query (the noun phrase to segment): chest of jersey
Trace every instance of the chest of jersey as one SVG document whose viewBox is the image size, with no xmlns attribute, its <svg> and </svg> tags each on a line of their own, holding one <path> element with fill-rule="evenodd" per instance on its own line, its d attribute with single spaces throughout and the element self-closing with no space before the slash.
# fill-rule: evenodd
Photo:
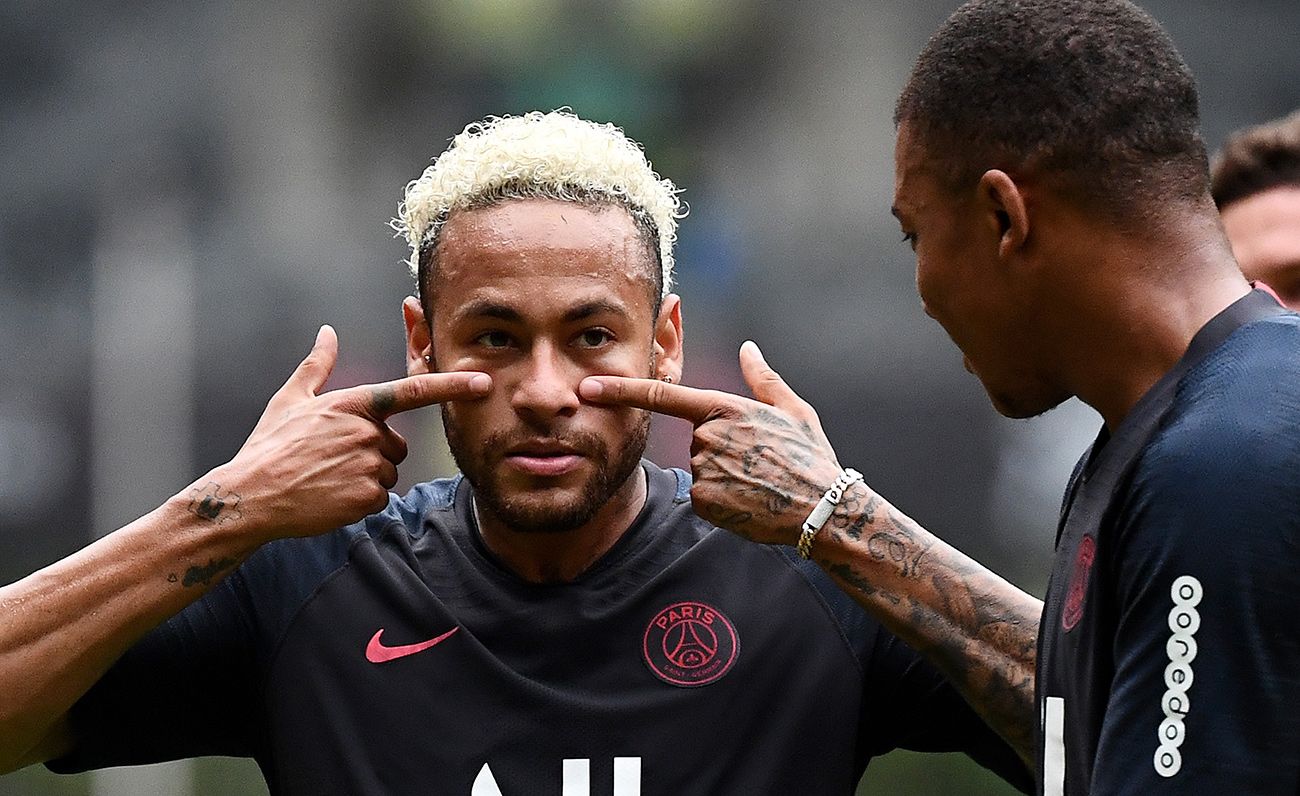
<svg viewBox="0 0 1300 796">
<path fill-rule="evenodd" d="M 1110 602 L 1103 586 L 1106 551 L 1100 548 L 1101 527 L 1093 519 L 1074 514 L 1065 522 L 1050 580 L 1041 624 L 1038 676 L 1040 731 L 1045 791 L 1049 796 L 1089 792 L 1089 774 L 1097 749 L 1097 730 L 1103 721 L 1115 668 L 1109 652 L 1112 627 Z"/>
<path fill-rule="evenodd" d="M 287 634 L 267 684 L 271 750 L 266 764 L 272 784 L 292 781 L 294 793 L 400 793 L 561 796 L 710 793 L 849 793 L 854 785 L 854 737 L 858 719 L 861 674 L 829 623 L 781 620 L 782 616 L 817 616 L 821 611 L 793 572 L 759 549 L 725 567 L 707 539 L 659 573 L 582 587 L 541 588 L 490 582 L 479 571 L 419 555 L 414 560 L 376 548 L 357 551 L 349 567 L 322 587 Z M 805 739 L 800 748 L 790 748 L 789 738 Z"/>
</svg>

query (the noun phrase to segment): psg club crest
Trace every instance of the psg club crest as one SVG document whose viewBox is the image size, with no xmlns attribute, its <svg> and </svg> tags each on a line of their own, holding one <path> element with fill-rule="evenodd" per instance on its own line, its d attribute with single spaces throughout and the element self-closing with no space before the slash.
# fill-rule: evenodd
<svg viewBox="0 0 1300 796">
<path fill-rule="evenodd" d="M 1075 627 L 1083 615 L 1089 577 L 1095 558 L 1095 542 L 1092 536 L 1086 534 L 1081 540 L 1077 550 L 1074 567 L 1068 589 L 1065 604 L 1062 611 L 1062 628 L 1068 632 Z"/>
<path fill-rule="evenodd" d="M 739 649 L 738 635 L 730 620 L 717 609 L 699 602 L 685 601 L 665 607 L 648 623 L 643 640 L 644 661 L 655 675 L 671 685 L 682 687 L 697 687 L 713 683 L 725 675 L 735 663 Z"/>
</svg>

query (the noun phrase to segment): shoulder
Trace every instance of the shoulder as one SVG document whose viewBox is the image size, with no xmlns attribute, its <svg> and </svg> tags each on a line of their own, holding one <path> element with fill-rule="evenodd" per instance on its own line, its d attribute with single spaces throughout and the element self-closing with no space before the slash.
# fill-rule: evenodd
<svg viewBox="0 0 1300 796">
<path fill-rule="evenodd" d="M 1188 371 L 1178 384 L 1166 424 L 1166 429 L 1185 434 L 1209 434 L 1225 440 L 1235 434 L 1263 434 L 1275 437 L 1278 432 L 1295 431 L 1300 425 L 1300 347 L 1300 315 L 1290 313 L 1244 325 Z"/>
<path fill-rule="evenodd" d="M 1295 487 L 1300 468 L 1300 317 L 1288 315 L 1247 325 L 1189 371 L 1179 384 L 1168 413 L 1136 459 L 1117 510 L 1127 548 L 1150 546 L 1167 549 L 1169 555 L 1204 554 L 1212 550 L 1231 557 L 1234 551 L 1244 552 L 1252 560 L 1281 544 L 1300 545 L 1300 490 Z"/>
<path fill-rule="evenodd" d="M 417 484 L 404 496 L 390 495 L 388 504 L 384 509 L 357 522 L 318 536 L 283 539 L 266 544 L 251 557 L 241 569 L 282 575 L 295 572 L 309 578 L 320 578 L 345 565 L 354 546 L 362 541 L 379 542 L 392 535 L 419 536 L 427 517 L 452 510 L 455 506 L 455 497 L 461 476 Z"/>
<path fill-rule="evenodd" d="M 289 625 L 293 617 L 321 586 L 347 568 L 358 545 L 371 544 L 379 546 L 408 545 L 410 539 L 423 534 L 427 522 L 450 522 L 447 514 L 455 505 L 455 496 L 462 478 L 458 477 L 417 484 L 404 496 L 390 495 L 387 508 L 357 522 L 318 536 L 277 540 L 264 545 L 235 571 L 226 584 L 231 596 L 246 602 L 260 617 L 264 628 L 273 634 Z"/>
<path fill-rule="evenodd" d="M 695 513 L 690 493 L 693 481 L 690 473 L 676 467 L 664 468 L 644 459 L 641 464 L 647 478 L 647 495 L 645 507 L 637 523 L 650 531 L 647 536 L 653 539 L 654 544 L 674 548 L 680 553 L 716 536 L 710 543 L 724 542 L 729 545 L 735 543 L 743 546 L 744 541 L 724 530 L 716 527 Z"/>
<path fill-rule="evenodd" d="M 367 531 L 373 534 L 380 534 L 397 526 L 405 529 L 409 534 L 417 536 L 421 534 L 423 524 L 428 520 L 447 521 L 446 515 L 457 510 L 460 501 L 469 499 L 461 494 L 465 480 L 462 474 L 417 484 L 402 497 L 390 496 L 389 506 L 383 511 L 366 519 Z"/>
<path fill-rule="evenodd" d="M 834 625 L 841 639 L 856 659 L 860 669 L 867 671 L 872 668 L 873 658 L 881 643 L 892 643 L 894 638 L 880 627 L 876 620 L 842 590 L 821 567 L 811 561 L 800 558 L 793 548 L 783 546 L 770 548 L 806 585 L 815 596 L 820 608 Z"/>
<path fill-rule="evenodd" d="M 655 471 L 669 475 L 677 481 L 671 500 L 669 528 L 673 543 L 696 547 L 695 555 L 706 555 L 731 577 L 742 578 L 751 584 L 757 600 L 763 595 L 783 595 L 795 601 L 781 606 L 779 613 L 771 615 L 789 619 L 798 616 L 798 621 L 823 621 L 852 657 L 860 671 L 868 670 L 882 630 L 879 625 L 814 562 L 800 558 L 792 547 L 760 544 L 746 540 L 729 531 L 717 527 L 695 514 L 690 499 L 691 475 L 678 469 L 661 470 L 651 467 L 650 474 L 655 479 Z M 666 490 L 660 490 L 667 500 Z"/>
<path fill-rule="evenodd" d="M 1280 484 L 1290 485 L 1292 466 L 1300 464 L 1300 355 L 1300 316 L 1288 315 L 1247 325 L 1232 335 L 1225 343 L 1190 370 L 1179 384 L 1171 407 L 1137 463 L 1137 475 L 1150 484 L 1181 496 L 1208 489 L 1211 494 L 1223 494 L 1229 486 L 1251 486 L 1240 498 L 1249 499 Z"/>
</svg>

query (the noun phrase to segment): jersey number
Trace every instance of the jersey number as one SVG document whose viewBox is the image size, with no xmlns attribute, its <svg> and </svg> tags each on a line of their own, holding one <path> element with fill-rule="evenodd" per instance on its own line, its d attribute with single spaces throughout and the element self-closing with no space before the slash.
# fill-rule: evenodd
<svg viewBox="0 0 1300 796">
<path fill-rule="evenodd" d="M 641 757 L 615 757 L 613 763 L 613 796 L 640 796 Z M 562 763 L 562 787 L 561 796 L 590 796 L 590 759 L 564 759 Z M 488 763 L 485 763 L 477 775 L 472 787 L 471 796 L 503 796 Z"/>
</svg>

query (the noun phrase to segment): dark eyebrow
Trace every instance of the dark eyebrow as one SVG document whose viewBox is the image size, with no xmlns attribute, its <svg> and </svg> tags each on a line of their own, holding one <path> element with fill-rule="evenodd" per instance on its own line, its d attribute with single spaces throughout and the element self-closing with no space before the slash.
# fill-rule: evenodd
<svg viewBox="0 0 1300 796">
<path fill-rule="evenodd" d="M 511 306 L 487 299 L 470 300 L 455 312 L 455 319 L 459 321 L 472 318 L 491 318 L 512 323 L 522 323 L 524 319 L 523 315 Z M 608 300 L 592 300 L 571 308 L 564 313 L 563 322 L 570 323 L 603 314 L 627 317 L 628 313 L 624 305 Z"/>
<path fill-rule="evenodd" d="M 493 318 L 510 322 L 520 322 L 524 319 L 521 314 L 510 306 L 489 300 L 480 299 L 471 301 L 461 306 L 455 314 L 457 320 L 476 317 L 485 318 Z"/>
<path fill-rule="evenodd" d="M 628 314 L 626 308 L 621 304 L 605 300 L 596 300 L 581 304 L 566 311 L 563 317 L 565 322 L 573 322 L 585 319 L 600 314 L 612 314 L 625 318 Z"/>
</svg>

